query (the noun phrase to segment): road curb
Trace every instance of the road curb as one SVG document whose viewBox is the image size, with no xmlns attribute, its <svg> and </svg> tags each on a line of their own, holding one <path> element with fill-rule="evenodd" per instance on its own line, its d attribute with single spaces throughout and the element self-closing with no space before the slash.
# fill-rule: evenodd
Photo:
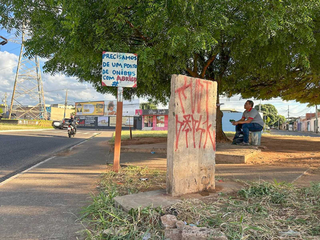
<svg viewBox="0 0 320 240">
<path fill-rule="evenodd" d="M 54 129 L 21 129 L 19 130 L 0 130 L 0 134 L 2 132 L 17 132 L 26 131 L 24 132 L 31 131 L 41 131 L 56 130 Z"/>
</svg>

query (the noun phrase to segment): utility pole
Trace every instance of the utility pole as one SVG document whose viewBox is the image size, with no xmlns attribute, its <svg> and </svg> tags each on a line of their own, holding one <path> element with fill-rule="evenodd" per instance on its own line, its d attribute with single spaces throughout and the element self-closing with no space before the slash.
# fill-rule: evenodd
<svg viewBox="0 0 320 240">
<path fill-rule="evenodd" d="M 315 107 L 315 114 L 316 118 L 315 127 L 315 132 L 318 133 L 318 113 L 317 104 Z"/>
<path fill-rule="evenodd" d="M 66 89 L 66 94 L 65 101 L 64 114 L 64 119 L 66 117 L 66 113 L 67 103 L 68 89 Z"/>
</svg>

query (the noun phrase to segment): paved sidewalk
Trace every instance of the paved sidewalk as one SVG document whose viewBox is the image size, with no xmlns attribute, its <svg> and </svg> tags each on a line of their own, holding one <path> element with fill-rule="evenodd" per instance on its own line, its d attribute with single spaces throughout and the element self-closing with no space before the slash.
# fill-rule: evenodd
<svg viewBox="0 0 320 240">
<path fill-rule="evenodd" d="M 282 166 L 271 165 L 273 166 L 265 165 L 239 164 L 216 164 L 216 177 L 233 180 L 237 179 L 249 181 L 258 181 L 262 180 L 267 181 L 273 181 L 276 179 L 278 182 L 283 181 L 288 182 L 292 182 L 297 180 L 310 168 L 306 167 L 297 167 L 293 165 L 288 166 L 280 165 Z M 164 170 L 165 172 L 167 165 L 166 153 L 158 153 L 150 154 L 152 153 L 132 152 L 121 153 L 121 165 L 147 166 L 150 168 Z M 108 154 L 107 162 L 111 164 L 113 163 L 113 152 L 109 156 Z"/>
<path fill-rule="evenodd" d="M 108 137 L 111 137 L 112 132 L 105 131 L 101 131 L 99 135 L 87 141 L 82 144 L 60 153 L 52 159 L 24 173 L 0 186 L 0 240 L 13 239 L 21 240 L 24 239 L 59 239 L 63 240 L 70 239 L 76 239 L 81 235 L 77 232 L 84 229 L 81 223 L 77 220 L 81 209 L 90 203 L 90 193 L 95 192 L 96 184 L 99 179 L 100 174 L 104 171 L 107 157 L 109 151 L 107 143 Z"/>
</svg>

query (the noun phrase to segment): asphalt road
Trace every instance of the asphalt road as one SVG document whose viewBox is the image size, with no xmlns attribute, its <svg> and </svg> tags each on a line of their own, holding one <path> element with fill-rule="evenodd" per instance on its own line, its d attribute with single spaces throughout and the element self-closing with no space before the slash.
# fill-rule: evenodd
<svg viewBox="0 0 320 240">
<path fill-rule="evenodd" d="M 270 133 L 274 135 L 280 135 L 297 136 L 303 136 L 316 137 L 320 137 L 320 133 L 317 134 L 313 132 L 305 132 L 291 131 L 287 131 L 281 130 L 271 129 L 271 132 Z"/>
<path fill-rule="evenodd" d="M 67 130 L 61 130 L 55 129 L 57 130 L 31 131 L 0 132 L 0 182 L 1 182 L 14 175 L 21 172 L 46 159 L 52 156 L 56 153 L 79 143 L 91 137 L 95 134 L 95 131 L 78 129 L 76 136 L 68 139 Z"/>
</svg>

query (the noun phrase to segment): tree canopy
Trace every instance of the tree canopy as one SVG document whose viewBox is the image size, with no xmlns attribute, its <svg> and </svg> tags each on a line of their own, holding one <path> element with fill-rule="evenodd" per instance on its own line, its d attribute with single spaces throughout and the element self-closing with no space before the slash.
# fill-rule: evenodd
<svg viewBox="0 0 320 240">
<path fill-rule="evenodd" d="M 116 88 L 101 86 L 102 51 L 138 53 L 138 85 L 136 89 L 124 88 L 124 97 L 136 96 L 166 102 L 170 94 L 170 80 L 172 74 L 183 74 L 218 82 L 218 93 L 231 95 L 240 93 L 245 98 L 251 97 L 266 99 L 279 96 L 287 100 L 292 99 L 303 102 L 320 103 L 318 95 L 320 63 L 319 38 L 319 0 L 313 0 L 187 0 L 104 0 L 100 1 L 92 0 L 81 1 L 72 0 L 0 0 L 0 25 L 9 30 L 13 28 L 21 29 L 24 23 L 31 37 L 26 43 L 26 54 L 31 56 L 36 55 L 48 59 L 44 66 L 45 71 L 53 74 L 58 72 L 77 77 L 81 81 L 87 81 L 93 84 L 100 93 L 116 93 Z M 220 110 L 217 119 L 217 140 L 222 131 Z"/>
<path fill-rule="evenodd" d="M 139 57 L 138 68 L 138 89 L 125 89 L 124 95 L 148 96 L 165 102 L 170 94 L 170 74 L 183 74 L 218 81 L 219 85 L 219 93 L 225 92 L 231 94 L 242 93 L 244 97 L 254 97 L 263 99 L 279 96 L 287 99 L 292 98 L 302 101 L 307 97 L 311 101 L 310 96 L 294 89 L 307 88 L 314 98 L 318 87 L 319 56 L 318 31 L 319 1 L 301 0 L 290 1 L 223 0 L 208 1 L 204 0 L 177 1 L 165 0 L 105 0 L 101 1 L 91 0 L 81 1 L 71 0 L 67 1 L 59 0 L 2 0 L 0 4 L 1 26 L 7 29 L 15 28 L 21 29 L 24 23 L 32 37 L 26 43 L 27 54 L 40 56 L 49 59 L 44 66 L 45 71 L 52 73 L 62 72 L 68 75 L 77 77 L 82 81 L 89 81 L 101 92 L 115 92 L 114 88 L 101 87 L 101 51 L 128 52 L 137 53 Z"/>
</svg>

